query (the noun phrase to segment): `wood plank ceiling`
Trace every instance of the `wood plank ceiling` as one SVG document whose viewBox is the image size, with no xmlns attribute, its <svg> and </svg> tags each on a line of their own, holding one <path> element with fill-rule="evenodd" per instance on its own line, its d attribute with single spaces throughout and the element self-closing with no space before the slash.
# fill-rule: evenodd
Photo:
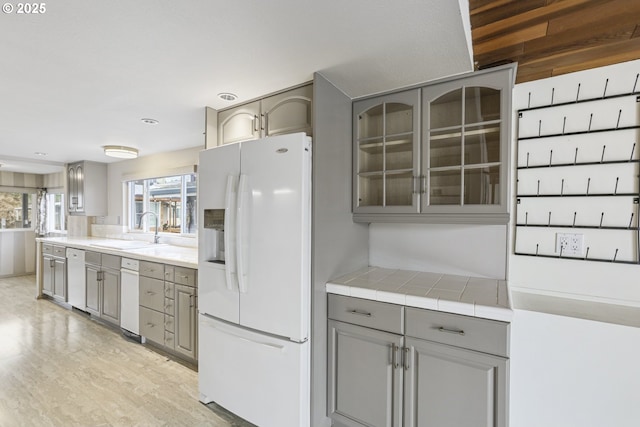
<svg viewBox="0 0 640 427">
<path fill-rule="evenodd" d="M 469 0 L 475 67 L 480 69 L 511 62 L 518 62 L 517 83 L 524 82 L 627 61 L 640 59 L 640 0 Z"/>
</svg>

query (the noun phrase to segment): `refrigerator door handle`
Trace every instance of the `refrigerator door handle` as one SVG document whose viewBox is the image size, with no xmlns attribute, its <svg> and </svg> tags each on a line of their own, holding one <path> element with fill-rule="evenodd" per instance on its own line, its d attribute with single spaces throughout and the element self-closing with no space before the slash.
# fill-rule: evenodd
<svg viewBox="0 0 640 427">
<path fill-rule="evenodd" d="M 282 345 L 261 341 L 257 341 L 248 337 L 233 332 L 224 328 L 217 327 L 217 325 L 211 325 L 223 333 L 244 341 L 262 346 L 276 350 L 282 351 L 286 348 Z"/>
<path fill-rule="evenodd" d="M 237 272 L 239 289 L 241 293 L 247 293 L 247 279 L 246 262 L 244 255 L 246 250 L 244 246 L 244 240 L 246 211 L 245 196 L 248 176 L 241 173 L 239 181 L 237 197 L 236 235 L 237 263 Z"/>
<path fill-rule="evenodd" d="M 236 271 L 235 254 L 233 250 L 229 250 L 234 230 L 235 221 L 232 219 L 236 216 L 233 208 L 234 196 L 234 175 L 228 175 L 226 188 L 225 203 L 224 236 L 224 246 L 227 256 L 225 262 L 225 271 L 227 290 L 233 291 L 235 283 L 234 284 L 232 273 Z"/>
</svg>

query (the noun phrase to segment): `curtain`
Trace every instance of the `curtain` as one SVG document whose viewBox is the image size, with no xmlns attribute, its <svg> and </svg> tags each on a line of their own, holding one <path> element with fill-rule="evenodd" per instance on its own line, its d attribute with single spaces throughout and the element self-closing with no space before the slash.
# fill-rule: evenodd
<svg viewBox="0 0 640 427">
<path fill-rule="evenodd" d="M 36 222 L 35 231 L 38 236 L 46 236 L 47 232 L 47 192 L 46 188 L 44 189 L 37 189 L 37 207 Z"/>
</svg>

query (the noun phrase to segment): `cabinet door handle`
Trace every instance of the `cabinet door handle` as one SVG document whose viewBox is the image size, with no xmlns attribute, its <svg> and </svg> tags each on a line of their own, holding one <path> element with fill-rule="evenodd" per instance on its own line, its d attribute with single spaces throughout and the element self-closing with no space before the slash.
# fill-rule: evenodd
<svg viewBox="0 0 640 427">
<path fill-rule="evenodd" d="M 410 351 L 409 347 L 404 347 L 404 355 L 403 359 L 404 371 L 409 370 L 409 351 Z"/>
<path fill-rule="evenodd" d="M 347 312 L 353 314 L 367 317 L 371 317 L 373 315 L 369 312 L 366 312 L 353 309 L 354 310 L 347 310 Z"/>
<path fill-rule="evenodd" d="M 190 308 L 193 308 L 195 305 L 194 300 L 195 302 L 195 295 L 191 295 L 189 296 L 190 302 Z"/>
<path fill-rule="evenodd" d="M 259 117 L 258 115 L 254 115 L 253 126 L 253 130 L 254 132 L 258 132 L 260 130 L 259 127 L 258 122 L 259 124 Z"/>
<path fill-rule="evenodd" d="M 153 323 L 148 322 L 146 325 L 151 328 L 155 326 Z"/>
<path fill-rule="evenodd" d="M 438 330 L 440 332 L 455 334 L 464 336 L 465 334 L 464 330 L 454 329 L 448 329 L 443 327 L 439 327 Z"/>
<path fill-rule="evenodd" d="M 392 365 L 395 369 L 399 368 L 399 357 L 398 352 L 401 348 L 394 343 L 391 344 L 392 352 Z"/>
<path fill-rule="evenodd" d="M 155 292 L 148 290 L 146 292 L 147 295 L 155 295 Z"/>
<path fill-rule="evenodd" d="M 269 136 L 268 129 L 269 131 L 268 124 L 269 119 L 268 117 L 268 113 L 263 113 L 265 114 L 262 114 L 263 119 L 262 124 L 262 130 L 265 131 L 265 136 Z"/>
<path fill-rule="evenodd" d="M 420 193 L 423 194 L 427 192 L 427 186 L 426 179 L 426 175 L 422 175 L 420 180 L 421 182 L 421 186 Z"/>
</svg>

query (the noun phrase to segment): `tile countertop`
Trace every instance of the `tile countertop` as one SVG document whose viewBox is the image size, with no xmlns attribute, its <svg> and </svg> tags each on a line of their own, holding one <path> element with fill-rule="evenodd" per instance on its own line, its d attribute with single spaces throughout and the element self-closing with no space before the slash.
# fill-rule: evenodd
<svg viewBox="0 0 640 427">
<path fill-rule="evenodd" d="M 89 250 L 135 259 L 154 262 L 159 262 L 177 266 L 198 269 L 198 250 L 194 247 L 187 247 L 164 244 L 156 244 L 140 241 L 131 240 L 111 239 L 96 237 L 47 237 L 35 239 L 39 242 L 57 244 L 80 249 Z"/>
<path fill-rule="evenodd" d="M 330 293 L 433 310 L 509 322 L 513 315 L 509 299 L 506 281 L 501 280 L 444 274 L 372 267 L 368 267 L 329 281 L 326 285 L 326 291 Z"/>
</svg>

